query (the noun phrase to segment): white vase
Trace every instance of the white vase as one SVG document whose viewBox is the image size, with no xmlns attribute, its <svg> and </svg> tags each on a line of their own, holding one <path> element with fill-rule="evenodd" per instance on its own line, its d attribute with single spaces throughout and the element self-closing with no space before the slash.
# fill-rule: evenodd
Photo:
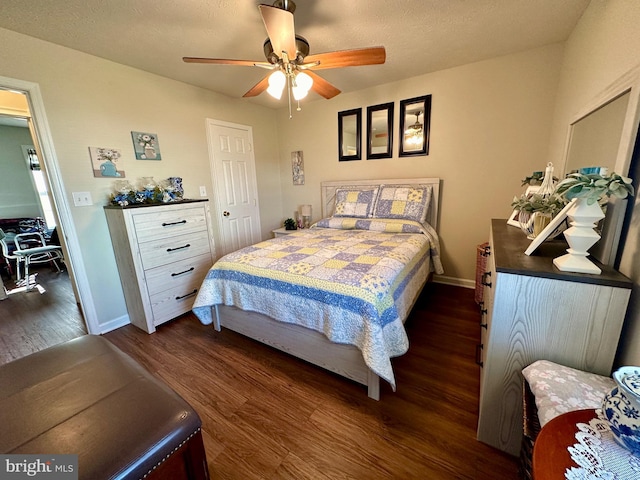
<svg viewBox="0 0 640 480">
<path fill-rule="evenodd" d="M 571 226 L 563 233 L 569 245 L 568 253 L 553 260 L 554 265 L 561 271 L 595 274 L 601 274 L 601 269 L 591 262 L 587 257 L 589 249 L 600 239 L 600 235 L 594 230 L 597 222 L 601 220 L 605 216 L 598 202 L 589 205 L 586 199 L 577 198 L 573 205 L 566 215 L 569 217 Z"/>
</svg>

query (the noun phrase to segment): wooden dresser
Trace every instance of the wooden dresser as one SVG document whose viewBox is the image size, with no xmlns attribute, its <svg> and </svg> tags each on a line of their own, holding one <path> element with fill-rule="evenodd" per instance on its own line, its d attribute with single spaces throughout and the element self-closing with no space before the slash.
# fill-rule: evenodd
<svg viewBox="0 0 640 480">
<path fill-rule="evenodd" d="M 202 282 L 213 262 L 215 254 L 207 200 L 185 200 L 180 202 L 156 205 L 134 205 L 126 207 L 106 206 L 105 211 L 128 312 L 131 323 L 149 333 L 154 333 L 157 326 L 190 310 Z"/>
<path fill-rule="evenodd" d="M 599 265 L 603 271 L 601 275 L 561 272 L 552 263 L 553 258 L 564 254 L 567 246 L 563 239 L 544 242 L 531 257 L 523 254 L 530 242 L 520 230 L 506 224 L 506 220 L 493 219 L 490 232 L 490 251 L 487 263 L 487 271 L 483 277 L 484 291 L 481 326 L 482 335 L 478 358 L 481 367 L 479 416 L 477 439 L 514 455 L 519 453 L 523 433 L 522 406 L 522 369 L 537 360 L 544 359 L 582 370 L 604 375 L 610 375 L 633 282 L 610 267 Z"/>
</svg>

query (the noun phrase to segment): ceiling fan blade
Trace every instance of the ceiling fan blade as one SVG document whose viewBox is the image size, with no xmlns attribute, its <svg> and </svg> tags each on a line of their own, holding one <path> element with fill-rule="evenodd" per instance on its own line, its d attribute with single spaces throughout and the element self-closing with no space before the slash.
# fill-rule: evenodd
<svg viewBox="0 0 640 480">
<path fill-rule="evenodd" d="M 345 67 L 350 66 L 356 66 L 380 64 L 385 63 L 386 57 L 386 52 L 383 46 L 376 47 L 347 50 L 324 53 L 314 55 L 310 55 L 304 58 L 304 64 L 316 62 L 320 62 L 318 66 L 309 67 L 315 70 Z"/>
<path fill-rule="evenodd" d="M 262 16 L 265 27 L 275 54 L 281 59 L 283 51 L 287 52 L 289 59 L 295 59 L 297 50 L 296 46 L 293 14 L 287 10 L 267 5 L 259 5 L 258 7 Z"/>
<path fill-rule="evenodd" d="M 320 76 L 309 70 L 305 70 L 305 74 L 306 73 L 313 78 L 313 84 L 311 89 L 318 94 L 327 99 L 330 99 L 341 93 L 341 91 Z"/>
<path fill-rule="evenodd" d="M 270 63 L 262 61 L 241 60 L 225 59 L 207 58 L 191 57 L 183 57 L 183 61 L 187 63 L 217 64 L 222 64 L 244 66 L 266 66 L 271 67 L 272 65 Z"/>
<path fill-rule="evenodd" d="M 268 80 L 270 74 L 266 76 L 259 82 L 243 95 L 243 97 L 254 97 L 259 95 L 266 90 L 269 86 Z"/>
</svg>

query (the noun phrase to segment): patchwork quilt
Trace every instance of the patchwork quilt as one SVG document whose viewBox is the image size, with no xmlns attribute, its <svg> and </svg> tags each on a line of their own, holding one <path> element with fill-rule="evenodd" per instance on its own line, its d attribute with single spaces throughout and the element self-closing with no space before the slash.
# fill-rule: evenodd
<svg viewBox="0 0 640 480">
<path fill-rule="evenodd" d="M 431 227 L 419 224 L 407 227 L 397 220 L 388 223 L 371 220 L 343 218 L 328 220 L 333 228 L 321 228 L 324 222 L 319 222 L 315 227 L 252 245 L 222 257 L 209 271 L 200 289 L 192 310 L 204 325 L 213 322 L 211 307 L 218 304 L 231 305 L 246 311 L 258 312 L 280 321 L 297 324 L 321 332 L 332 342 L 355 345 L 360 349 L 367 365 L 395 389 L 395 381 L 390 359 L 408 351 L 408 341 L 403 323 L 429 272 L 434 270 L 442 274 L 437 236 Z M 375 223 L 372 230 L 358 228 L 367 227 L 366 223 L 356 228 L 357 222 Z M 404 229 L 415 229 L 418 233 L 405 233 Z"/>
</svg>

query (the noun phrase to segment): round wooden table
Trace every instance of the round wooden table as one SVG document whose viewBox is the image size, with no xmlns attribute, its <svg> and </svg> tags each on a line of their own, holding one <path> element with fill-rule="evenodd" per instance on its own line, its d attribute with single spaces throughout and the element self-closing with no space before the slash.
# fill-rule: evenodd
<svg viewBox="0 0 640 480">
<path fill-rule="evenodd" d="M 561 415 L 551 420 L 542 428 L 535 441 L 533 456 L 533 480 L 552 480 L 565 479 L 565 473 L 566 469 L 576 465 L 571 458 L 568 447 L 576 443 L 575 435 L 578 430 L 577 423 L 587 423 L 597 416 L 594 409 L 572 411 Z"/>
</svg>

